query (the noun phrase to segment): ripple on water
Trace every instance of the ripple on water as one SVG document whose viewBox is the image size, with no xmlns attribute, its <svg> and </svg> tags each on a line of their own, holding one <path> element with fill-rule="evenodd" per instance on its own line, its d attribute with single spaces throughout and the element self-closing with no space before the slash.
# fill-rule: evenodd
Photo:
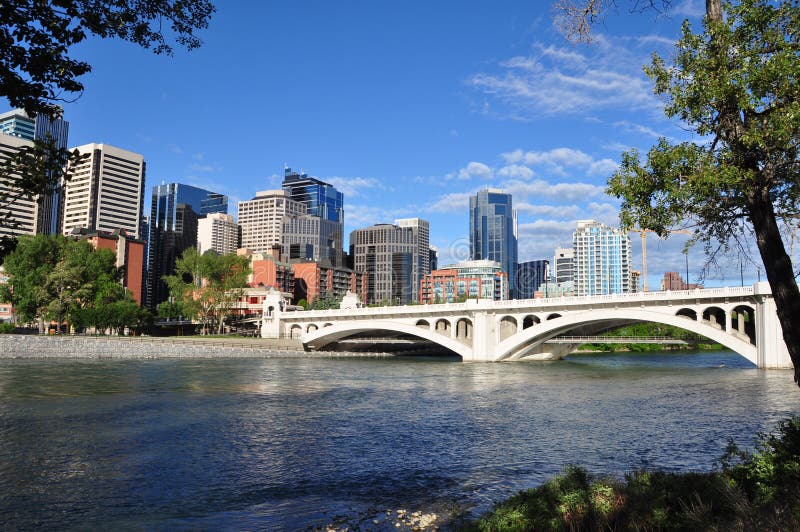
<svg viewBox="0 0 800 532">
<path fill-rule="evenodd" d="M 721 352 L 698 354 L 580 355 L 558 363 L 466 364 L 419 360 L 254 360 L 42 361 L 0 360 L 0 518 L 14 527 L 227 528 L 303 528 L 335 524 L 394 529 L 397 522 L 435 514 L 439 525 L 463 513 L 479 513 L 519 489 L 538 484 L 570 464 L 580 464 L 595 472 L 618 475 L 633 468 L 709 470 L 730 438 L 749 446 L 755 433 L 798 411 L 798 397 L 789 372 L 756 370 L 739 356 Z"/>
</svg>

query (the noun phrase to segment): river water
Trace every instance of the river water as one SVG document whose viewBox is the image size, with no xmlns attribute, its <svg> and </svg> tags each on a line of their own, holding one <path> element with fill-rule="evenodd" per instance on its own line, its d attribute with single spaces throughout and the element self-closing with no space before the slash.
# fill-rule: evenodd
<svg viewBox="0 0 800 532">
<path fill-rule="evenodd" d="M 761 371 L 731 352 L 697 354 L 582 355 L 551 363 L 464 364 L 456 361 L 415 359 L 285 359 L 102 361 L 0 360 L 0 521 L 5 529 L 55 528 L 222 529 L 306 529 L 335 524 L 393 530 L 396 509 L 436 514 L 441 525 L 457 516 L 476 516 L 519 489 L 535 486 L 573 463 L 595 472 L 619 476 L 630 469 L 705 470 L 712 468 L 730 438 L 749 448 L 757 431 L 771 430 L 779 419 L 800 413 L 800 394 L 789 371 Z"/>
</svg>

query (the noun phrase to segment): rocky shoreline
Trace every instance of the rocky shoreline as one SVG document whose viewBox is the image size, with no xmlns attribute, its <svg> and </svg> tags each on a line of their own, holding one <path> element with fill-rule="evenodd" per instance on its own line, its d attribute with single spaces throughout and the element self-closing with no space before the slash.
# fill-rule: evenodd
<svg viewBox="0 0 800 532">
<path fill-rule="evenodd" d="M 172 337 L 165 338 L 155 337 L 75 336 L 49 336 L 2 334 L 0 338 L 0 359 L 114 359 L 125 360 L 150 359 L 255 358 L 384 358 L 393 356 L 387 353 L 316 351 L 305 351 L 299 340 L 291 339 L 230 338 Z"/>
</svg>

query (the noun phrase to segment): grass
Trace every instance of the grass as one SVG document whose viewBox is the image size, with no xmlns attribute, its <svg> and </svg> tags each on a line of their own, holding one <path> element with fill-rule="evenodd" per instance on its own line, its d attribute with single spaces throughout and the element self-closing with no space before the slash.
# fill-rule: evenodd
<svg viewBox="0 0 800 532">
<path fill-rule="evenodd" d="M 721 468 L 705 473 L 670 473 L 659 471 L 637 471 L 629 474 L 622 480 L 593 476 L 581 468 L 574 466 L 539 487 L 521 492 L 498 504 L 493 511 L 467 526 L 468 530 L 495 531 L 561 530 L 566 531 L 597 530 L 800 530 L 800 417 L 780 422 L 774 434 L 759 434 L 755 452 L 741 451 L 732 442 L 721 460 Z"/>
</svg>

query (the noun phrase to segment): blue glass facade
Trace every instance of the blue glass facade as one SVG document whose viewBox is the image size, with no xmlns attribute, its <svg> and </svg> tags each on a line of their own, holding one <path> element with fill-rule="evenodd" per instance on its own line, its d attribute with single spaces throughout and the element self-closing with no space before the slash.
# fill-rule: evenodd
<svg viewBox="0 0 800 532">
<path fill-rule="evenodd" d="M 309 214 L 331 221 L 343 224 L 343 194 L 337 190 L 334 186 L 302 173 L 293 172 L 288 166 L 285 170 L 285 175 L 282 187 L 287 193 L 291 199 L 303 203 L 307 208 Z"/>
<path fill-rule="evenodd" d="M 148 273 L 145 302 L 152 310 L 160 303 L 167 300 L 169 294 L 162 277 L 174 273 L 175 262 L 186 248 L 197 246 L 197 219 L 211 213 L 222 213 L 227 214 L 228 200 L 227 196 L 188 185 L 175 183 L 153 186 L 151 212 L 149 219 L 150 231 L 148 242 Z"/>
<path fill-rule="evenodd" d="M 519 263 L 517 267 L 516 277 L 517 287 L 517 299 L 530 299 L 534 298 L 535 293 L 547 280 L 549 268 L 549 260 L 534 260 L 525 262 Z"/>
<path fill-rule="evenodd" d="M 472 260 L 492 260 L 500 263 L 509 280 L 509 292 L 512 299 L 517 297 L 516 272 L 518 257 L 517 228 L 517 219 L 516 212 L 512 206 L 512 196 L 496 189 L 485 189 L 470 198 L 470 247 Z"/>
</svg>

